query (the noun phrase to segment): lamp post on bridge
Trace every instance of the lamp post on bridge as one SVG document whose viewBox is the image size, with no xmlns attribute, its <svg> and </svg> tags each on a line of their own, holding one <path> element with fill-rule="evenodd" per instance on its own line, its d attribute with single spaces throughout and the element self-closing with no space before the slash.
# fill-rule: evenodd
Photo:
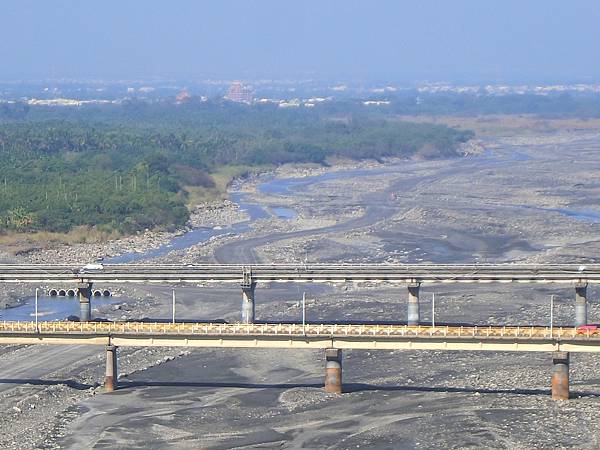
<svg viewBox="0 0 600 450">
<path fill-rule="evenodd" d="M 39 289 L 37 287 L 35 290 L 35 324 L 36 332 L 39 332 L 38 319 L 38 293 Z"/>
<path fill-rule="evenodd" d="M 172 289 L 172 323 L 174 324 L 176 320 L 175 318 L 176 316 L 176 294 L 175 289 Z"/>
<path fill-rule="evenodd" d="M 433 293 L 432 296 L 432 327 L 435 328 L 435 293 Z"/>
<path fill-rule="evenodd" d="M 553 328 L 554 308 L 554 295 L 551 295 L 550 302 L 550 336 L 552 339 L 553 335 Z"/>
<path fill-rule="evenodd" d="M 306 299 L 305 292 L 303 292 L 302 301 L 302 325 L 303 335 L 306 335 L 305 327 L 306 321 Z"/>
</svg>

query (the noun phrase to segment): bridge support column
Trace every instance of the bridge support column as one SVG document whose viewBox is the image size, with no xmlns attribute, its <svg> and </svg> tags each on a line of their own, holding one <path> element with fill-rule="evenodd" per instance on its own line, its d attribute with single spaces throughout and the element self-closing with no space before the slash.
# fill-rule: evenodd
<svg viewBox="0 0 600 450">
<path fill-rule="evenodd" d="M 106 345 L 106 367 L 104 384 L 105 392 L 112 392 L 117 389 L 117 375 L 118 377 L 117 368 L 117 347 L 114 345 Z"/>
<path fill-rule="evenodd" d="M 326 370 L 324 390 L 328 393 L 342 394 L 342 350 L 333 348 L 328 348 L 325 350 L 326 362 Z"/>
<path fill-rule="evenodd" d="M 91 307 L 92 287 L 92 283 L 82 283 L 78 285 L 78 294 L 80 306 L 80 321 L 86 322 L 91 320 Z"/>
<path fill-rule="evenodd" d="M 575 286 L 575 326 L 587 325 L 587 283 L 580 283 Z"/>
<path fill-rule="evenodd" d="M 407 313 L 408 320 L 407 322 L 409 326 L 414 326 L 419 325 L 420 319 L 419 296 L 420 283 L 408 284 L 408 315 Z"/>
<path fill-rule="evenodd" d="M 243 323 L 254 323 L 255 317 L 255 291 L 256 283 L 252 282 L 248 284 L 242 284 L 242 292 L 241 319 Z"/>
<path fill-rule="evenodd" d="M 551 382 L 552 399 L 557 400 L 569 400 L 569 352 L 564 352 L 559 351 L 553 352 L 553 356 L 552 358 L 554 367 Z"/>
</svg>

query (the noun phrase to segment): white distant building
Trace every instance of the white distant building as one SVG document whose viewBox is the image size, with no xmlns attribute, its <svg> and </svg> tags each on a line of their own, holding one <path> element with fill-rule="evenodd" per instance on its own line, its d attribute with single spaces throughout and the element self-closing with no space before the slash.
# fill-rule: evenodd
<svg viewBox="0 0 600 450">
<path fill-rule="evenodd" d="M 107 104 L 112 102 L 108 100 L 82 100 L 61 98 L 51 99 L 37 99 L 33 98 L 27 100 L 26 103 L 33 106 L 59 106 L 76 107 L 84 105 L 93 104 Z"/>
<path fill-rule="evenodd" d="M 280 100 L 267 98 L 261 98 L 257 100 L 256 99 L 256 103 L 261 104 L 279 104 L 280 102 Z"/>
<path fill-rule="evenodd" d="M 366 101 L 363 101 L 363 105 L 370 106 L 376 106 L 389 105 L 391 102 L 388 100 L 370 100 Z"/>
<path fill-rule="evenodd" d="M 290 108 L 299 107 L 301 104 L 299 100 L 297 99 L 291 99 L 293 100 L 285 101 L 280 101 L 279 105 L 277 105 L 281 108 Z"/>
<path fill-rule="evenodd" d="M 332 97 L 313 97 L 306 99 L 307 102 L 314 103 L 320 103 L 333 100 L 332 99 Z"/>
</svg>

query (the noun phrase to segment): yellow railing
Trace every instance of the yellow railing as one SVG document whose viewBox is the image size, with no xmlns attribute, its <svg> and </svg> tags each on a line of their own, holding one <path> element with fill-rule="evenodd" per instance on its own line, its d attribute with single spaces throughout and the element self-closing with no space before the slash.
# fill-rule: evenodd
<svg viewBox="0 0 600 450">
<path fill-rule="evenodd" d="M 544 339 L 579 339 L 600 340 L 600 330 L 583 328 L 577 328 L 521 326 L 514 327 L 500 326 L 418 326 L 375 324 L 311 324 L 281 323 L 241 324 L 206 323 L 95 322 L 70 322 L 66 321 L 46 322 L 16 322 L 0 322 L 0 334 L 52 334 L 133 335 L 179 335 L 236 336 L 243 335 L 282 336 L 318 336 L 403 337 L 434 338 L 438 337 L 457 338 Z"/>
</svg>

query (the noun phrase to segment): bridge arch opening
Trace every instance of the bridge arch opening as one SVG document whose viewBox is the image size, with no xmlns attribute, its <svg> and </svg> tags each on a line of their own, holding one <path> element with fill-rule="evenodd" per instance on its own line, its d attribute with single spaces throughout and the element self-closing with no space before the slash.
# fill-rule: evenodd
<svg viewBox="0 0 600 450">
<path fill-rule="evenodd" d="M 58 292 L 58 296 L 62 296 L 62 297 L 66 296 L 66 290 L 64 289 L 59 289 Z"/>
<path fill-rule="evenodd" d="M 73 289 L 68 289 L 66 293 L 68 297 L 74 297 L 76 295 L 76 291 Z"/>
<path fill-rule="evenodd" d="M 102 291 L 100 290 L 94 290 L 93 292 L 93 296 L 95 297 L 99 297 L 102 296 Z"/>
<path fill-rule="evenodd" d="M 49 289 L 48 294 L 48 295 L 52 297 L 56 297 L 58 294 L 58 290 L 56 289 Z"/>
<path fill-rule="evenodd" d="M 111 296 L 111 292 L 107 289 L 106 289 L 102 291 L 102 295 L 105 297 L 107 297 Z"/>
</svg>

